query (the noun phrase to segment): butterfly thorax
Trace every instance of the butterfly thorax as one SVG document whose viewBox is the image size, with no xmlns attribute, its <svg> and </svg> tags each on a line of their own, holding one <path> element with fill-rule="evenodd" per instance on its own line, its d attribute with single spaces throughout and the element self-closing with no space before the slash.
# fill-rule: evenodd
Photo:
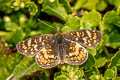
<svg viewBox="0 0 120 80">
<path fill-rule="evenodd" d="M 59 34 L 57 37 L 57 44 L 62 44 L 63 42 L 63 36 Z"/>
</svg>

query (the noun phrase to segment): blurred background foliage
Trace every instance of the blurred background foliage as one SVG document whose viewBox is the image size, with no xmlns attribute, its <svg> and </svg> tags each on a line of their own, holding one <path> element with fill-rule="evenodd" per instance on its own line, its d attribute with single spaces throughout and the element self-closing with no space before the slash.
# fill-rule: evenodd
<svg viewBox="0 0 120 80">
<path fill-rule="evenodd" d="M 90 80 L 120 80 L 120 0 L 0 0 L 0 80 L 54 80 Z M 30 37 L 37 35 L 49 33 L 54 34 L 56 31 L 56 27 L 61 27 L 62 31 L 64 32 L 73 30 L 86 29 L 98 30 L 102 32 L 103 36 L 102 40 L 98 46 L 94 49 L 87 49 L 89 53 L 89 55 L 88 60 L 83 65 L 79 66 L 72 66 L 67 64 L 61 65 L 61 64 L 54 68 L 45 70 L 37 66 L 35 62 L 34 58 L 28 58 L 18 53 L 15 47 L 18 42 Z M 38 19 L 42 20 L 43 21 L 38 21 Z"/>
</svg>

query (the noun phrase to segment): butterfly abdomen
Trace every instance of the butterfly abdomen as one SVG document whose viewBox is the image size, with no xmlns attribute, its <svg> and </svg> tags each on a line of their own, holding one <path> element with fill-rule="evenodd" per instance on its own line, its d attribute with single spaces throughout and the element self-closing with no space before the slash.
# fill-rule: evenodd
<svg viewBox="0 0 120 80">
<path fill-rule="evenodd" d="M 63 46 L 61 44 L 57 47 L 59 47 L 59 52 L 61 64 L 64 64 L 64 59 L 63 50 Z"/>
</svg>

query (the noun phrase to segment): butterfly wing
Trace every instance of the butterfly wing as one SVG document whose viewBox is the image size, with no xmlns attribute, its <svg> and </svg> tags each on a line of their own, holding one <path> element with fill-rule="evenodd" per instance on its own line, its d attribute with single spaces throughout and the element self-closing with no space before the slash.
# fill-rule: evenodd
<svg viewBox="0 0 120 80">
<path fill-rule="evenodd" d="M 64 62 L 71 65 L 80 65 L 84 63 L 87 59 L 88 57 L 88 53 L 86 49 L 76 42 L 69 40 L 65 39 L 65 43 L 64 46 L 66 51 L 65 52 L 64 60 L 66 60 Z"/>
<path fill-rule="evenodd" d="M 42 48 L 42 47 L 50 41 L 53 40 L 54 36 L 51 34 L 44 34 L 46 35 L 42 35 L 31 38 L 24 40 L 23 41 L 18 43 L 16 46 L 17 50 L 22 54 L 28 57 L 32 57 L 36 55 Z"/>
<path fill-rule="evenodd" d="M 58 44 L 55 43 L 55 41 L 48 41 L 50 42 L 46 44 L 38 53 L 35 58 L 36 61 L 39 66 L 46 69 L 54 67 L 58 64 L 60 63 L 59 51 L 58 53 L 59 49 L 58 51 Z"/>
<path fill-rule="evenodd" d="M 100 41 L 102 37 L 101 32 L 100 32 L 96 30 L 79 30 L 77 31 L 72 31 L 64 33 L 63 34 L 65 39 L 71 40 L 77 42 L 86 47 L 91 48 L 95 48 Z"/>
</svg>

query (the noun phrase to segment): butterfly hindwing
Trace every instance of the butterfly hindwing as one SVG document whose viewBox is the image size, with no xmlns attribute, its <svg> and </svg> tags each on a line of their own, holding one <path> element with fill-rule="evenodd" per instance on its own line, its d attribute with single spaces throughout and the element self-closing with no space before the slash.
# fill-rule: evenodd
<svg viewBox="0 0 120 80">
<path fill-rule="evenodd" d="M 42 50 L 42 47 L 50 41 L 54 39 L 52 38 L 54 38 L 52 34 L 45 34 L 47 35 L 42 35 L 34 37 L 24 40 L 23 41 L 18 43 L 16 47 L 18 51 L 28 57 L 32 57 L 36 55 L 38 53 L 41 48 Z"/>
<path fill-rule="evenodd" d="M 102 36 L 101 34 L 102 33 L 96 30 L 79 30 L 77 31 L 72 31 L 64 33 L 63 34 L 65 39 L 67 39 L 77 42 L 86 47 L 91 48 L 95 48 L 100 41 Z"/>
<path fill-rule="evenodd" d="M 59 51 L 58 53 L 59 49 L 58 51 L 58 44 L 57 44 L 53 41 L 49 41 L 49 43 L 44 46 L 38 53 L 35 58 L 36 61 L 39 66 L 46 69 L 54 67 L 58 64 L 60 63 Z"/>
<path fill-rule="evenodd" d="M 76 42 L 69 40 L 65 39 L 65 46 L 64 44 L 65 48 L 66 52 L 65 50 L 65 57 L 64 55 L 65 61 L 65 63 L 72 65 L 80 65 L 84 63 L 87 59 L 88 57 L 88 53 L 86 49 L 82 46 Z"/>
</svg>

